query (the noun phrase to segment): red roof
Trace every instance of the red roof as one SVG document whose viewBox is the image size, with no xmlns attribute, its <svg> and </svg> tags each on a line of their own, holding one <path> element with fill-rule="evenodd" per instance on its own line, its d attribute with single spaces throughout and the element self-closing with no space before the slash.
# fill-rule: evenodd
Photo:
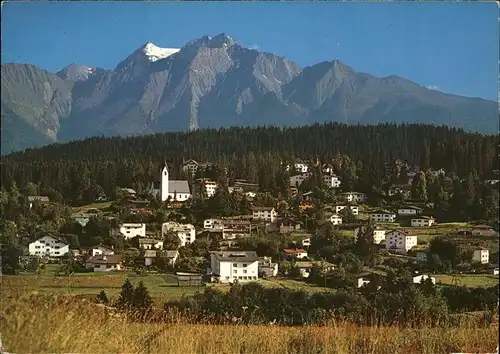
<svg viewBox="0 0 500 354">
<path fill-rule="evenodd" d="M 284 252 L 288 254 L 304 253 L 308 253 L 303 249 L 283 249 Z"/>
</svg>

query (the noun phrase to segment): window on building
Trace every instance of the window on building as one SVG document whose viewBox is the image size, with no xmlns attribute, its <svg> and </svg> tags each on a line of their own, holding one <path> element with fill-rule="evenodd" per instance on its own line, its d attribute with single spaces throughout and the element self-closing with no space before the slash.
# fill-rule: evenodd
<svg viewBox="0 0 500 354">
<path fill-rule="evenodd" d="M 244 272 L 242 273 L 247 274 L 247 270 L 246 269 L 242 271 Z"/>
<path fill-rule="evenodd" d="M 233 267 L 237 267 L 237 263 L 233 263 Z"/>
<path fill-rule="evenodd" d="M 237 272 L 237 270 L 233 270 L 233 274 L 236 274 Z"/>
</svg>

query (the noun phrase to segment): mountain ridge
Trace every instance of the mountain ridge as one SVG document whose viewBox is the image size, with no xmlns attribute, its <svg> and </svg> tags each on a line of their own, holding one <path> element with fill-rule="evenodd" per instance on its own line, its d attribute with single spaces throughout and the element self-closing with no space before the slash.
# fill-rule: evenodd
<svg viewBox="0 0 500 354">
<path fill-rule="evenodd" d="M 497 132 L 498 104 L 484 99 L 464 97 L 427 89 L 409 80 L 393 75 L 381 78 L 358 72 L 338 60 L 326 61 L 303 68 L 285 57 L 247 48 L 223 33 L 214 37 L 204 36 L 189 42 L 181 48 L 160 48 L 149 42 L 143 44 L 110 70 L 72 63 L 55 74 L 28 64 L 2 64 L 2 125 L 8 125 L 2 132 L 2 154 L 48 142 L 67 141 L 98 135 L 132 135 L 171 131 L 195 130 L 199 128 L 265 124 L 298 125 L 329 121 L 349 123 L 373 124 L 381 122 L 395 122 L 444 124 L 479 132 Z M 18 129 L 28 134 L 21 139 L 13 133 Z"/>
</svg>

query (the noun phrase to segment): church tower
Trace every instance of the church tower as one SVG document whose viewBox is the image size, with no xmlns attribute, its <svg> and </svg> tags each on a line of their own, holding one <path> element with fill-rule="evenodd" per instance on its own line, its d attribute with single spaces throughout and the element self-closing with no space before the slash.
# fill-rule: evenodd
<svg viewBox="0 0 500 354">
<path fill-rule="evenodd" d="M 161 182 L 160 189 L 161 201 L 165 201 L 168 199 L 169 193 L 169 174 L 166 162 L 161 172 Z"/>
</svg>

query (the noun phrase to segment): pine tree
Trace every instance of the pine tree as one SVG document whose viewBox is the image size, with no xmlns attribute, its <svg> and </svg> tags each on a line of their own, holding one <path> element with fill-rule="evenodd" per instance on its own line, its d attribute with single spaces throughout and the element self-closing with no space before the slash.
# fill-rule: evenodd
<svg viewBox="0 0 500 354">
<path fill-rule="evenodd" d="M 105 305 L 109 303 L 109 300 L 107 295 L 105 291 L 103 290 L 97 295 L 96 300 L 97 303 L 105 304 Z"/>
<path fill-rule="evenodd" d="M 138 285 L 133 292 L 133 308 L 137 310 L 144 311 L 150 309 L 152 305 L 152 299 L 147 289 L 142 281 L 140 281 Z"/>
<path fill-rule="evenodd" d="M 133 306 L 134 302 L 134 294 L 135 292 L 134 287 L 128 278 L 127 278 L 123 285 L 119 297 L 117 306 L 123 309 L 129 309 Z"/>
</svg>

